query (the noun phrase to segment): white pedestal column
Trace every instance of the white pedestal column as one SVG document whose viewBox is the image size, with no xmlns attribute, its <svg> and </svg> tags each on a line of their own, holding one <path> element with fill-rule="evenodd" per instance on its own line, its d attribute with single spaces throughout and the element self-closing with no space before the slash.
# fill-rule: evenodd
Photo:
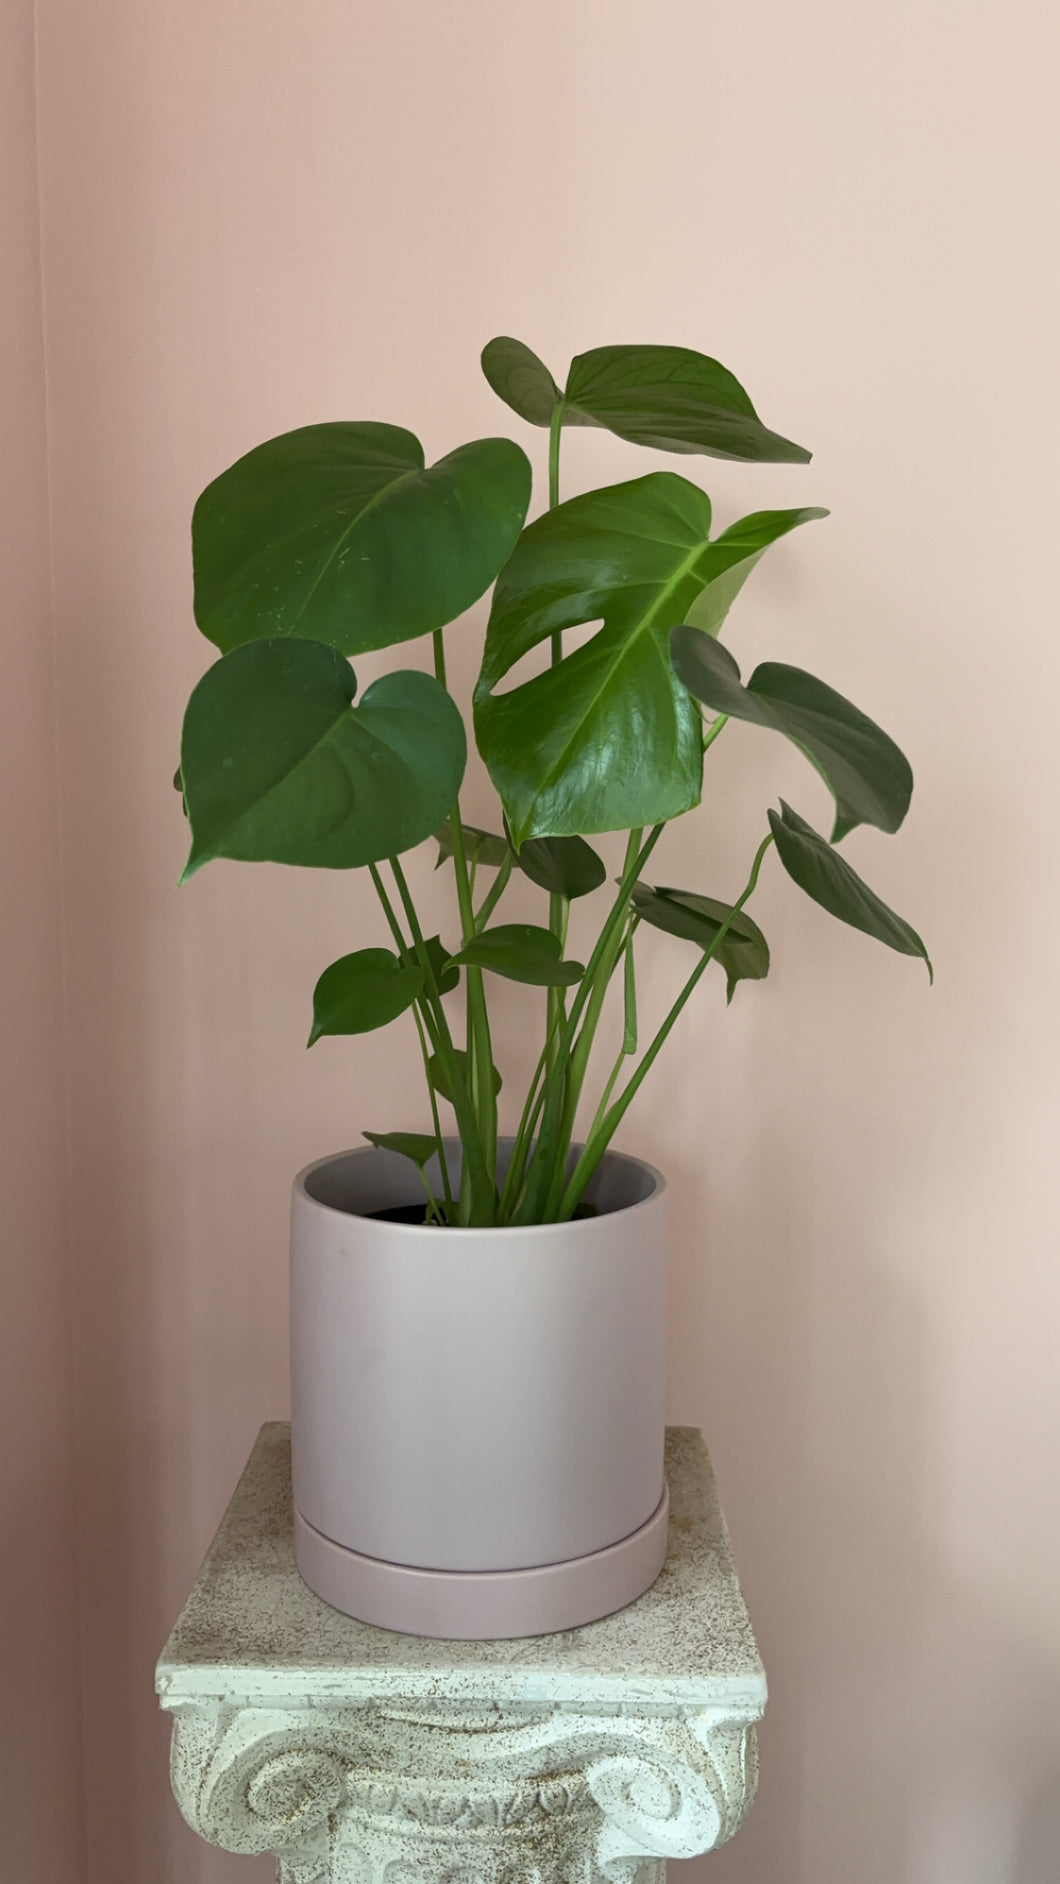
<svg viewBox="0 0 1060 1884">
<path fill-rule="evenodd" d="M 695 1429 L 670 1429 L 666 1453 L 671 1505 L 670 1553 L 658 1582 L 629 1609 L 567 1634 L 504 1642 L 448 1643 L 390 1633 L 347 1619 L 310 1593 L 294 1566 L 287 1425 L 265 1426 L 157 1669 L 161 1705 L 174 1714 L 172 1774 L 175 1796 L 189 1824 L 211 1843 L 237 1853 L 275 1853 L 280 1884 L 629 1884 L 663 1884 L 666 1860 L 703 1854 L 733 1835 L 753 1801 L 756 1778 L 755 1727 L 767 1698 L 765 1679 L 735 1573 L 705 1446 Z"/>
</svg>

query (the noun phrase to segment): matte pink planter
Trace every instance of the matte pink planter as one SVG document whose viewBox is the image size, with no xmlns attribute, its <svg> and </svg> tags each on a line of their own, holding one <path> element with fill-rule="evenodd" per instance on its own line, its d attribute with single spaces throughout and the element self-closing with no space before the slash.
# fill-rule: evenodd
<svg viewBox="0 0 1060 1884">
<path fill-rule="evenodd" d="M 408 1160 L 371 1147 L 324 1159 L 298 1174 L 293 1187 L 291 1255 L 292 1429 L 297 1562 L 305 1581 L 334 1606 L 365 1621 L 412 1633 L 468 1639 L 539 1634 L 572 1627 L 624 1607 L 655 1580 L 666 1552 L 667 1501 L 664 1479 L 666 1280 L 665 1184 L 658 1171 L 623 1154 L 607 1154 L 588 1195 L 598 1214 L 575 1223 L 511 1229 L 442 1229 L 373 1220 L 371 1212 L 422 1201 L 423 1189 Z M 448 1140 L 449 1170 L 459 1173 L 459 1144 Z"/>
</svg>

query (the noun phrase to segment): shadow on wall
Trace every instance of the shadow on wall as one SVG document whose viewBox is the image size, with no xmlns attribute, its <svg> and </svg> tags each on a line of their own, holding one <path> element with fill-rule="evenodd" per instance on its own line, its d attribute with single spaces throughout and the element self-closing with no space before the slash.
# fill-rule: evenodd
<svg viewBox="0 0 1060 1884">
<path fill-rule="evenodd" d="M 934 1462 L 928 1343 L 921 1311 L 885 1272 L 871 1229 L 887 1212 L 843 1210 L 842 1183 L 809 1184 L 789 1122 L 758 1130 L 753 1157 L 768 1186 L 720 1162 L 708 1222 L 676 1214 L 672 1238 L 681 1315 L 673 1330 L 674 1417 L 706 1424 L 772 1694 L 761 1740 L 762 1778 L 758 1803 L 737 1838 L 714 1855 L 672 1867 L 673 1884 L 962 1884 L 1055 1884 L 1060 1871 L 1060 1778 L 1052 1767 L 1060 1708 L 1060 1675 L 1002 1612 L 989 1609 L 942 1563 L 930 1541 Z M 991 1524 L 991 1485 L 983 1483 L 982 1523 Z M 689 1174 L 677 1197 L 704 1195 Z M 709 1376 L 702 1367 L 704 1335 L 709 1343 Z"/>
</svg>

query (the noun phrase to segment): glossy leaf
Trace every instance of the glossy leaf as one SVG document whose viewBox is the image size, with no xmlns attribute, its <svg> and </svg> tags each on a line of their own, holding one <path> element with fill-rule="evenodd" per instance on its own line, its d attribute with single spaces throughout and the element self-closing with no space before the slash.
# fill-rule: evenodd
<svg viewBox="0 0 1060 1884">
<path fill-rule="evenodd" d="M 910 766 L 899 748 L 875 723 L 841 695 L 801 669 L 776 662 L 758 665 L 745 688 L 741 683 L 739 666 L 725 647 L 703 631 L 682 625 L 671 634 L 671 651 L 676 673 L 694 696 L 714 711 L 783 733 L 799 747 L 823 777 L 837 803 L 832 843 L 863 822 L 890 833 L 898 830 L 908 810 L 913 782 Z"/>
<path fill-rule="evenodd" d="M 594 349 L 573 359 L 564 393 L 563 423 L 600 425 L 630 442 L 672 452 L 699 453 L 721 458 L 762 462 L 808 462 L 809 451 L 763 426 L 744 388 L 720 362 L 690 349 L 660 346 L 619 346 Z"/>
<path fill-rule="evenodd" d="M 252 639 L 301 636 L 352 654 L 418 637 L 456 618 L 486 591 L 509 554 L 521 530 L 530 498 L 531 474 L 527 457 L 514 442 L 502 438 L 473 441 L 426 469 L 420 441 L 403 428 L 369 421 L 314 425 L 283 434 L 247 453 L 206 488 L 195 507 L 192 525 L 196 620 L 203 633 L 224 652 Z"/>
<path fill-rule="evenodd" d="M 652 888 L 639 882 L 633 887 L 632 898 L 635 911 L 641 919 L 672 935 L 692 941 L 705 950 L 712 946 L 719 931 L 731 913 L 732 906 L 711 897 L 667 887 Z M 714 957 L 725 972 L 727 980 L 727 1000 L 731 1001 L 737 983 L 743 979 L 763 979 L 768 974 L 770 963 L 769 948 L 763 933 L 742 909 L 733 921 Z"/>
<path fill-rule="evenodd" d="M 530 924 L 514 923 L 485 929 L 454 956 L 451 962 L 486 969 L 518 982 L 545 987 L 574 985 L 584 974 L 583 964 L 563 960 L 560 938 L 547 929 Z"/>
<path fill-rule="evenodd" d="M 527 839 L 517 853 L 517 861 L 524 874 L 539 887 L 550 893 L 572 900 L 592 892 L 604 882 L 607 872 L 603 861 L 581 837 L 548 837 L 537 839 Z"/>
<path fill-rule="evenodd" d="M 361 1135 L 377 1148 L 389 1150 L 410 1159 L 421 1171 L 438 1151 L 438 1140 L 432 1135 L 403 1132 L 377 1133 L 365 1130 Z"/>
<path fill-rule="evenodd" d="M 475 702 L 477 743 L 503 801 L 516 845 L 532 836 L 575 835 L 633 828 L 672 818 L 698 802 L 702 775 L 701 718 L 672 669 L 668 630 L 682 621 L 707 581 L 727 566 L 725 550 L 709 543 L 710 502 L 700 488 L 669 472 L 587 493 L 543 515 L 528 527 L 496 584 Z M 557 631 L 603 619 L 603 628 L 556 665 L 500 695 L 493 692 L 516 663 Z"/>
<path fill-rule="evenodd" d="M 350 665 L 333 650 L 317 643 L 282 639 L 249 643 L 214 663 L 193 692 L 184 721 L 181 767 L 192 837 L 185 878 L 214 856 L 331 868 L 354 867 L 406 851 L 436 830 L 455 800 L 466 762 L 466 739 L 460 713 L 445 689 L 423 672 L 395 672 L 373 682 L 355 708 L 356 681 Z"/>
<path fill-rule="evenodd" d="M 451 953 L 441 941 L 440 936 L 435 936 L 425 940 L 424 945 L 439 993 L 443 995 L 453 991 L 459 985 L 460 973 L 459 968 L 450 965 Z M 414 950 L 409 950 L 401 959 L 406 962 L 418 965 L 418 959 Z"/>
<path fill-rule="evenodd" d="M 462 823 L 466 859 L 470 867 L 498 867 L 504 862 L 509 850 L 507 839 L 488 832 L 466 823 Z M 433 834 L 438 845 L 438 856 L 435 865 L 436 869 L 453 856 L 452 826 L 448 818 L 441 827 Z"/>
<path fill-rule="evenodd" d="M 382 948 L 369 948 L 349 954 L 332 963 L 318 979 L 313 995 L 313 1022 L 307 1045 L 312 1046 L 321 1036 L 360 1034 L 387 1025 L 411 1006 L 425 985 L 422 971 Z"/>
<path fill-rule="evenodd" d="M 712 635 L 717 634 L 738 594 L 770 545 L 802 524 L 827 517 L 830 512 L 818 506 L 752 513 L 737 522 L 715 539 L 715 550 L 725 550 L 730 559 L 724 569 L 711 580 L 687 612 L 686 622 Z"/>
<path fill-rule="evenodd" d="M 445 1069 L 438 1054 L 432 1054 L 428 1061 L 428 1069 L 431 1082 L 438 1094 L 449 1102 L 453 1102 L 452 1095 Z M 469 1078 L 467 1053 L 461 1049 L 454 1049 L 454 1057 L 462 1077 L 466 1083 Z M 492 1081 L 494 1094 L 498 1094 L 502 1088 L 501 1076 L 495 1065 L 492 1069 Z"/>
<path fill-rule="evenodd" d="M 537 426 L 548 426 L 555 407 L 563 398 L 547 366 L 524 343 L 509 337 L 498 337 L 488 343 L 481 355 L 482 370 L 493 391 L 524 420 Z"/>
<path fill-rule="evenodd" d="M 796 883 L 827 912 L 902 953 L 922 958 L 927 966 L 930 980 L 934 973 L 924 943 L 914 929 L 883 902 L 835 849 L 782 800 L 780 814 L 770 810 L 769 819 L 781 864 Z"/>
</svg>

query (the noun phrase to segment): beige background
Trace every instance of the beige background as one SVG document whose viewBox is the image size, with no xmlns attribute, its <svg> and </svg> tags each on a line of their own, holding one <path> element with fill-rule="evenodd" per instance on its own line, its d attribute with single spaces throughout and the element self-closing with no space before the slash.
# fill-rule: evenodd
<svg viewBox="0 0 1060 1884">
<path fill-rule="evenodd" d="M 848 853 L 929 939 L 938 979 L 820 916 L 771 865 L 755 907 L 774 947 L 775 975 L 725 1011 L 719 982 L 706 989 L 623 1139 L 670 1171 L 676 1208 L 672 1412 L 707 1429 L 772 1687 L 760 1804 L 736 1842 L 694 1872 L 719 1884 L 1053 1884 L 1060 1866 L 1060 1370 L 1057 1366 L 1056 626 L 1057 22 L 1047 1 L 655 0 L 389 0 L 38 0 L 36 68 L 30 0 L 8 0 L 2 22 L 4 514 L 8 534 L 0 819 L 5 867 L 2 1196 L 9 1286 L 4 1366 L 5 1854 L 21 1884 L 252 1884 L 268 1865 L 206 1851 L 168 1801 L 165 1724 L 153 1713 L 151 1667 L 260 1420 L 285 1413 L 285 1210 L 290 1173 L 361 1129 L 424 1123 L 411 1029 L 303 1053 L 310 989 L 323 964 L 382 933 L 360 882 L 216 864 L 177 894 L 185 833 L 170 783 L 184 698 L 208 655 L 190 620 L 189 508 L 207 478 L 266 434 L 323 417 L 383 417 L 419 430 L 431 456 L 507 422 L 476 370 L 478 347 L 495 331 L 521 334 L 561 373 L 574 350 L 616 340 L 666 340 L 715 352 L 745 380 L 767 421 L 816 448 L 810 469 L 697 464 L 722 520 L 764 505 L 822 501 L 834 516 L 774 551 L 730 626 L 734 652 L 804 662 L 879 717 L 911 754 L 919 786 L 901 839 L 856 832 Z M 823 816 L 823 791 L 796 755 L 734 727 L 711 758 L 711 808 L 669 832 L 658 879 L 732 894 L 776 792 Z M 638 473 L 654 461 L 599 434 L 570 442 L 566 490 Z M 652 937 L 644 1005 L 658 1014 L 687 954 Z M 526 1056 L 516 995 L 500 1030 L 513 1068 Z M 468 671 L 482 611 L 449 637 Z M 445 893 L 425 854 L 414 874 L 432 908 Z M 512 421 L 542 469 L 542 440 Z"/>
</svg>

